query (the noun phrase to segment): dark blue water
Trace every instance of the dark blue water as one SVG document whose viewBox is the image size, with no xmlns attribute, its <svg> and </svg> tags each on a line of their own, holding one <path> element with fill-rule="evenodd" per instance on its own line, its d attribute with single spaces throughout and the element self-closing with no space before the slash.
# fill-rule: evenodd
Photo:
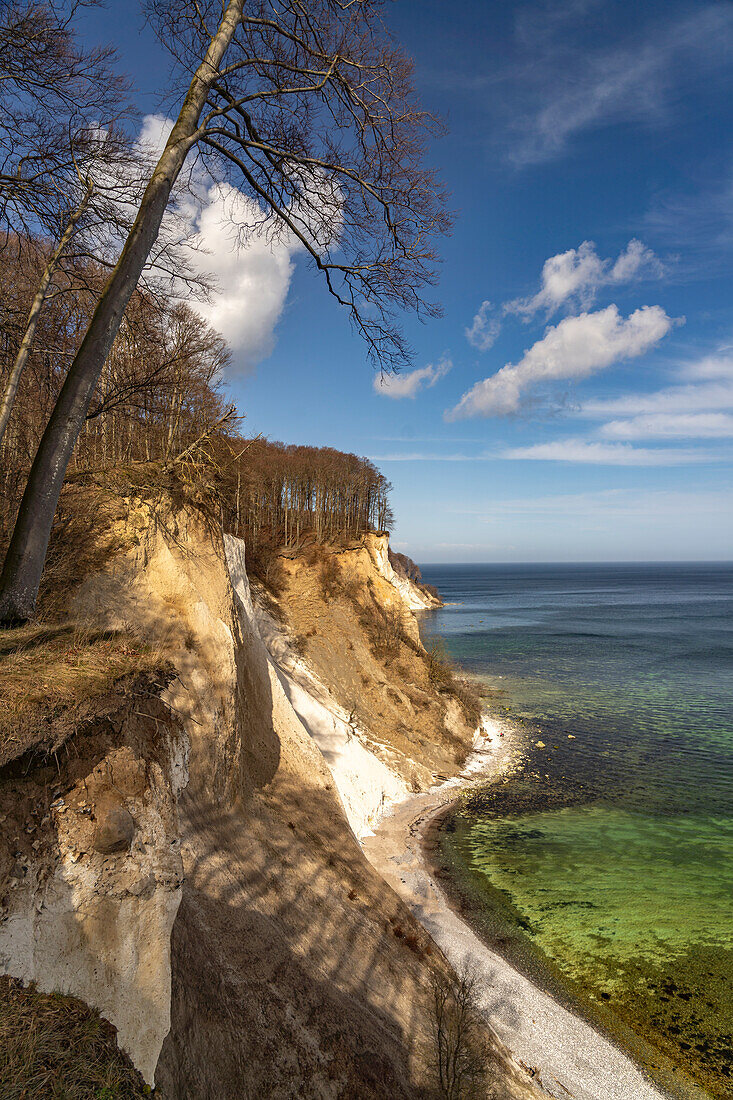
<svg viewBox="0 0 733 1100">
<path fill-rule="evenodd" d="M 448 606 L 424 616 L 423 638 L 439 635 L 452 656 L 487 686 L 490 706 L 523 722 L 531 752 L 524 770 L 508 787 L 488 792 L 458 817 L 444 843 L 457 875 L 480 887 L 489 926 L 527 944 L 583 995 L 604 1005 L 667 1055 L 678 1058 L 716 1097 L 732 1095 L 733 1047 L 733 565 L 434 566 L 423 568 L 424 580 L 437 586 Z"/>
</svg>

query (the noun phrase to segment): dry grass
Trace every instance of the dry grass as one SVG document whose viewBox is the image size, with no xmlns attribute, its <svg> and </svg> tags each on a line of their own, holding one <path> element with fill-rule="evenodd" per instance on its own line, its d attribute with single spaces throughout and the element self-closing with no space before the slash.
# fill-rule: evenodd
<svg viewBox="0 0 733 1100">
<path fill-rule="evenodd" d="M 109 690 L 116 680 L 129 674 L 161 667 L 164 663 L 162 654 L 120 633 L 89 633 L 73 622 L 51 624 L 33 624 L 10 630 L 0 631 L 0 764 L 6 763 L 30 749 L 46 742 L 63 740 L 68 730 L 84 718 L 86 704 Z"/>
<path fill-rule="evenodd" d="M 434 640 L 426 650 L 426 660 L 430 682 L 439 691 L 453 695 L 460 704 L 467 722 L 475 727 L 481 721 L 482 707 L 480 697 L 476 688 L 471 681 L 457 677 L 453 666 L 441 642 Z"/>
<path fill-rule="evenodd" d="M 401 644 L 410 644 L 405 633 L 403 619 L 398 609 L 390 607 L 383 607 L 374 601 L 361 607 L 359 617 L 361 625 L 367 636 L 374 656 L 386 662 L 391 662 L 399 656 Z"/>
<path fill-rule="evenodd" d="M 34 1098 L 53 1100 L 127 1100 L 150 1095 L 150 1091 L 127 1057 L 117 1046 L 115 1029 L 84 1003 L 72 997 L 41 994 L 31 988 L 24 989 L 18 981 L 0 977 L 0 1096 L 5 1100 L 30 1100 Z"/>
</svg>

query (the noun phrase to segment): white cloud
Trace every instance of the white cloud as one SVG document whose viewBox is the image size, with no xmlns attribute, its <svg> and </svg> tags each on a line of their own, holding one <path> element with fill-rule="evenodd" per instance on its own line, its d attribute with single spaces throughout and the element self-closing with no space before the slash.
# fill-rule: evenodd
<svg viewBox="0 0 733 1100">
<path fill-rule="evenodd" d="M 527 402 L 527 391 L 545 382 L 586 377 L 619 361 L 640 356 L 658 344 L 671 329 L 673 322 L 660 306 L 644 306 L 624 319 L 614 304 L 602 310 L 566 318 L 556 326 L 548 328 L 543 338 L 526 351 L 519 363 L 506 365 L 494 375 L 475 384 L 461 399 L 455 408 L 446 413 L 446 419 L 453 420 L 476 416 L 500 416 L 518 412 Z"/>
<path fill-rule="evenodd" d="M 664 268 L 654 253 L 639 240 L 633 238 L 615 260 L 599 258 L 594 242 L 584 241 L 580 246 L 549 258 L 544 263 L 541 278 L 541 289 L 532 297 L 516 299 L 505 304 L 503 311 L 529 317 L 543 310 L 548 317 L 565 303 L 575 301 L 588 308 L 601 286 L 621 284 L 643 276 L 660 276 Z"/>
<path fill-rule="evenodd" d="M 395 399 L 414 398 L 422 389 L 432 387 L 452 369 L 452 362 L 444 357 L 437 364 L 433 364 L 408 372 L 402 372 L 394 374 L 379 374 L 375 376 L 373 384 L 374 391 L 380 395 Z"/>
<path fill-rule="evenodd" d="M 733 356 L 724 354 L 732 349 L 727 345 L 718 349 L 718 354 L 705 356 L 701 359 L 686 363 L 682 366 L 680 373 L 683 378 L 696 379 L 725 379 L 733 381 Z"/>
<path fill-rule="evenodd" d="M 551 461 L 622 466 L 672 466 L 718 460 L 715 455 L 690 448 L 663 448 L 655 449 L 634 447 L 629 443 L 606 443 L 577 438 L 570 438 L 525 447 L 511 448 L 502 452 L 501 457 L 506 459 Z"/>
<path fill-rule="evenodd" d="M 695 413 L 716 413 L 727 410 L 733 410 L 733 358 L 718 355 L 707 356 L 700 360 L 683 366 L 679 373 L 683 383 L 648 393 L 625 394 L 620 397 L 587 401 L 578 412 L 581 416 L 592 419 L 647 415 L 687 415 Z M 689 379 L 700 379 L 700 381 L 686 381 Z"/>
<path fill-rule="evenodd" d="M 193 269 L 212 281 L 214 288 L 207 301 L 191 301 L 192 307 L 226 339 L 233 351 L 232 371 L 247 372 L 273 351 L 277 325 L 285 306 L 294 269 L 294 259 L 304 248 L 296 236 L 273 216 L 265 214 L 256 202 L 226 182 L 211 180 L 194 161 L 176 204 L 176 233 L 188 232 L 189 260 Z M 324 247 L 337 238 L 341 227 L 338 215 L 339 192 L 336 184 L 324 176 L 308 180 L 308 201 L 292 205 L 303 231 Z M 137 143 L 147 150 L 152 162 L 159 156 L 174 124 L 162 114 L 145 116 Z"/>
<path fill-rule="evenodd" d="M 492 318 L 490 315 L 493 307 L 490 301 L 483 301 L 473 320 L 471 326 L 465 329 L 465 334 L 469 343 L 480 351 L 488 351 L 493 345 L 501 331 L 501 324 L 498 318 Z"/>
<path fill-rule="evenodd" d="M 733 414 L 720 412 L 699 412 L 695 413 L 656 413 L 636 415 L 626 419 L 609 421 L 600 428 L 600 434 L 607 439 L 627 440 L 651 438 L 722 438 L 733 437 Z"/>
<path fill-rule="evenodd" d="M 202 250 L 195 258 L 198 266 L 214 278 L 217 288 L 209 301 L 197 305 L 197 310 L 208 323 L 223 335 L 235 353 L 234 361 L 239 370 L 248 371 L 272 352 L 275 341 L 275 329 L 284 309 L 294 268 L 293 258 L 303 247 L 287 233 L 271 236 L 272 226 L 263 225 L 262 212 L 254 202 L 226 183 L 217 183 L 208 188 L 204 204 L 195 215 L 193 244 Z"/>
<path fill-rule="evenodd" d="M 137 139 L 137 144 L 146 151 L 152 162 L 162 154 L 166 142 L 173 128 L 173 120 L 163 115 L 157 114 L 152 114 L 144 116 L 141 129 Z"/>
</svg>

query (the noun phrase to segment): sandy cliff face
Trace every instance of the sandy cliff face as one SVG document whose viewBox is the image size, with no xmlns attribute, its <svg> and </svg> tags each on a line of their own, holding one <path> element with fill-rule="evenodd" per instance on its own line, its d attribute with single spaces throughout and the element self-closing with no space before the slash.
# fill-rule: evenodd
<svg viewBox="0 0 733 1100">
<path fill-rule="evenodd" d="M 160 512 L 140 503 L 130 505 L 122 550 L 102 572 L 88 578 L 75 598 L 75 613 L 92 628 L 120 628 L 161 649 L 172 670 L 153 686 L 121 685 L 95 727 L 74 737 L 69 760 L 52 784 L 48 767 L 31 769 L 25 794 L 11 795 L 11 773 L 4 774 L 10 834 L 23 836 L 21 867 L 8 867 L 8 912 L 0 927 L 0 956 L 5 971 L 80 995 L 118 1026 L 120 1043 L 167 1100 L 254 1095 L 292 1097 L 414 1097 L 426 1095 L 431 1055 L 430 975 L 445 965 L 422 928 L 365 859 L 354 835 L 365 831 L 385 803 L 462 761 L 473 734 L 454 700 L 439 697 L 427 681 L 412 616 L 378 539 L 346 551 L 344 571 L 402 617 L 411 646 L 401 642 L 390 666 L 373 655 L 348 598 L 323 599 L 310 566 L 291 560 L 282 624 L 254 605 L 244 569 L 244 545 L 211 529 L 191 510 Z M 496 1047 L 493 1084 L 500 1099 L 532 1094 Z M 315 628 L 304 659 L 291 651 L 291 632 L 306 621 Z M 348 705 L 350 691 L 359 691 L 358 717 Z M 37 836 L 26 828 L 40 814 Z"/>
<path fill-rule="evenodd" d="M 477 723 L 474 717 L 467 718 L 455 696 L 435 689 L 420 641 L 417 621 L 411 609 L 419 590 L 405 578 L 397 578 L 387 558 L 387 539 L 383 536 L 368 536 L 354 546 L 333 550 L 323 559 L 310 560 L 308 555 L 283 555 L 285 582 L 280 604 L 281 622 L 273 627 L 263 623 L 263 634 L 277 666 L 289 681 L 301 681 L 303 666 L 327 688 L 331 707 L 342 722 L 346 717 L 354 736 L 411 790 L 424 790 L 440 778 L 457 774 L 472 746 Z M 375 643 L 372 619 L 375 608 L 391 612 L 403 636 L 388 637 L 382 647 Z M 302 660 L 299 665 L 292 651 L 293 642 L 300 649 Z M 405 585 L 409 586 L 407 603 L 404 594 Z"/>
<path fill-rule="evenodd" d="M 181 726 L 157 697 L 166 683 L 143 678 L 123 684 L 100 705 L 100 712 L 49 767 L 34 770 L 25 756 L 3 770 L 0 788 L 3 914 L 0 923 L 0 966 L 3 972 L 36 983 L 41 991 L 73 993 L 94 1006 L 117 1027 L 119 1040 L 148 1080 L 152 1081 L 162 1042 L 170 1026 L 170 935 L 180 901 L 183 876 L 175 798 L 186 779 L 186 739 Z"/>
</svg>

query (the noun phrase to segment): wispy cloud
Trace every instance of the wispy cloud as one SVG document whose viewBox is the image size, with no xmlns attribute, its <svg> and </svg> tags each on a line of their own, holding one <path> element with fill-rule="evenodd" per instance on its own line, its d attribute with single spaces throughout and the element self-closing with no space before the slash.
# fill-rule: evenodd
<svg viewBox="0 0 733 1100">
<path fill-rule="evenodd" d="M 694 517 L 701 516 L 708 518 L 712 515 L 733 515 L 733 489 L 720 490 L 701 487 L 693 490 L 671 490 L 659 489 L 613 488 L 596 491 L 501 499 L 491 498 L 484 506 L 470 509 L 456 508 L 449 509 L 450 514 L 482 517 L 488 522 L 496 522 L 497 517 L 524 517 L 533 521 L 539 516 L 546 516 L 554 522 L 560 517 L 590 517 L 596 515 L 615 520 L 643 516 L 655 519 L 668 518 L 678 519 L 680 515 Z"/>
<path fill-rule="evenodd" d="M 729 166 L 723 175 L 713 183 L 706 178 L 696 191 L 681 193 L 664 192 L 657 196 L 643 219 L 644 229 L 668 247 L 684 250 L 684 270 L 705 257 L 708 262 L 713 255 L 727 255 L 733 240 L 733 168 Z M 706 265 L 702 270 L 709 275 L 709 269 Z"/>
<path fill-rule="evenodd" d="M 544 42 L 545 54 L 540 65 L 523 67 L 521 74 L 523 84 L 516 87 L 513 124 L 515 136 L 508 156 L 519 166 L 543 161 L 560 154 L 577 134 L 618 121 L 655 122 L 674 119 L 669 108 L 674 94 L 679 95 L 681 89 L 699 80 L 700 73 L 716 71 L 728 65 L 733 37 L 733 7 L 728 3 L 697 5 L 693 13 L 672 19 L 664 26 L 657 17 L 635 31 L 633 40 L 608 48 L 581 51 L 566 33 L 564 41 Z M 526 41 L 522 44 L 528 53 L 532 43 Z M 516 76 L 509 75 L 506 82 L 517 82 Z"/>
<path fill-rule="evenodd" d="M 501 323 L 499 319 L 491 316 L 492 308 L 492 303 L 487 300 L 482 303 L 473 319 L 471 326 L 465 329 L 465 334 L 468 342 L 480 351 L 487 351 L 493 346 L 501 330 Z"/>
<path fill-rule="evenodd" d="M 579 438 L 569 438 L 524 447 L 510 448 L 502 452 L 501 457 L 507 459 L 592 464 L 615 466 L 675 466 L 696 463 L 720 461 L 720 456 L 691 448 L 645 448 L 635 447 L 629 443 L 608 443 Z"/>
<path fill-rule="evenodd" d="M 718 412 L 701 412 L 699 413 L 657 413 L 633 416 L 627 419 L 613 420 L 601 426 L 599 434 L 608 439 L 627 440 L 658 438 L 662 439 L 733 438 L 733 414 Z"/>
<path fill-rule="evenodd" d="M 390 453 L 370 456 L 371 461 L 376 463 L 397 462 L 464 462 L 487 461 L 496 456 L 485 454 L 474 455 L 463 453 L 456 453 L 448 454 L 433 452 L 405 452 L 403 453 Z"/>
<path fill-rule="evenodd" d="M 413 399 L 422 389 L 432 387 L 452 369 L 452 363 L 448 358 L 443 358 L 436 364 L 430 364 L 412 371 L 393 374 L 380 374 L 375 376 L 373 384 L 374 391 L 381 396 L 397 399 L 409 398 Z"/>
<path fill-rule="evenodd" d="M 578 415 L 592 419 L 604 419 L 609 417 L 670 416 L 688 415 L 698 413 L 716 413 L 733 409 L 733 357 L 721 354 L 704 357 L 682 366 L 679 371 L 680 383 L 647 393 L 630 393 L 611 398 L 591 400 L 584 403 L 578 411 Z"/>
<path fill-rule="evenodd" d="M 505 304 L 503 312 L 518 314 L 528 319 L 543 310 L 548 318 L 566 303 L 575 302 L 586 308 L 592 303 L 600 287 L 607 285 L 619 285 L 645 276 L 660 277 L 665 269 L 653 251 L 637 239 L 632 239 L 615 260 L 599 258 L 594 242 L 584 241 L 577 249 L 573 248 L 547 259 L 543 266 L 540 291 L 527 298 L 518 298 Z"/>
<path fill-rule="evenodd" d="M 539 385 L 549 382 L 583 378 L 623 360 L 640 356 L 658 344 L 670 330 L 674 322 L 660 306 L 643 306 L 625 319 L 619 314 L 617 306 L 611 305 L 602 310 L 566 318 L 554 327 L 548 328 L 543 338 L 535 343 L 517 364 L 508 363 L 494 375 L 475 384 L 444 417 L 450 421 L 476 416 L 502 416 L 516 413 L 526 405 Z"/>
</svg>

